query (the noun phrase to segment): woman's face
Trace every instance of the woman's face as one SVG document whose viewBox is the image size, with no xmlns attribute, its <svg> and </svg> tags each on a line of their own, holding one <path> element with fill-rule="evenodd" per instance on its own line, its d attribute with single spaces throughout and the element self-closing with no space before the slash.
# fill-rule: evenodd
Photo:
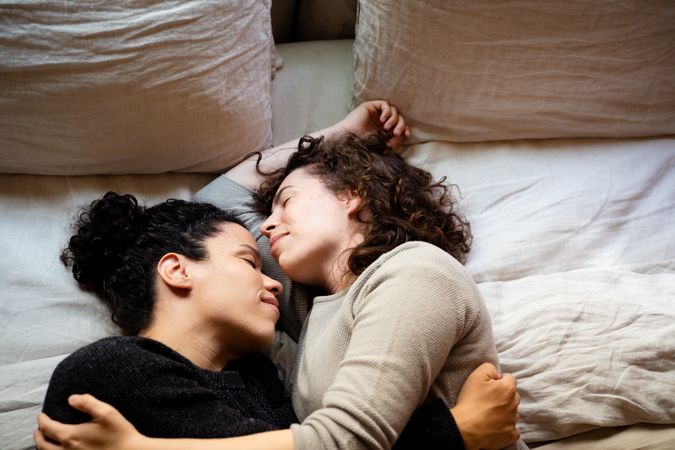
<svg viewBox="0 0 675 450">
<path fill-rule="evenodd" d="M 198 313 L 205 326 L 213 325 L 213 329 L 223 334 L 222 338 L 232 346 L 231 353 L 242 354 L 263 349 L 270 345 L 274 336 L 275 325 L 279 317 L 279 306 L 276 298 L 282 291 L 281 283 L 261 273 L 261 263 L 256 243 L 252 235 L 240 225 L 229 223 L 224 225 L 221 232 L 205 241 L 208 257 L 204 260 L 194 262 L 192 273 L 193 291 Z"/>
<path fill-rule="evenodd" d="M 262 233 L 270 239 L 271 253 L 285 273 L 295 281 L 314 286 L 322 287 L 330 292 L 335 290 L 332 282 L 336 277 L 340 278 L 347 268 L 344 263 L 348 257 L 348 250 L 359 242 L 358 223 L 352 218 L 355 205 L 360 200 L 352 196 L 338 196 L 324 185 L 319 178 L 311 174 L 303 167 L 289 174 L 278 189 L 272 205 L 272 214 L 261 226 Z"/>
</svg>

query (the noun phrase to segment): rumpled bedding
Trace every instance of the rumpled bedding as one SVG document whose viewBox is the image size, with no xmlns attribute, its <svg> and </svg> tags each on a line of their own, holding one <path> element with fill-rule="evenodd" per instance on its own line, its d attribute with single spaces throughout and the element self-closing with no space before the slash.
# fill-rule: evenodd
<svg viewBox="0 0 675 450">
<path fill-rule="evenodd" d="M 432 142 L 412 147 L 404 155 L 458 186 L 461 206 L 471 222 L 475 241 L 466 265 L 476 281 L 490 311 L 503 371 L 516 374 L 522 399 L 520 430 L 528 443 L 562 438 L 598 427 L 626 425 L 641 422 L 675 424 L 675 139 L 645 140 L 568 140 L 459 145 Z"/>
<path fill-rule="evenodd" d="M 557 439 L 597 427 L 638 423 L 675 423 L 675 199 L 675 138 L 636 140 L 566 140 L 452 145 L 433 141 L 406 149 L 404 157 L 459 186 L 459 205 L 472 224 L 474 243 L 465 266 L 475 279 L 491 313 L 502 369 L 516 375 L 522 397 L 520 430 L 528 443 Z M 69 235 L 69 224 L 79 208 L 110 189 L 137 194 L 150 204 L 169 197 L 188 198 L 214 178 L 210 175 L 166 175 L 150 176 L 43 177 L 22 175 L 0 175 L 0 285 L 0 433 L 3 449 L 32 448 L 32 433 L 51 372 L 59 361 L 80 346 L 113 332 L 105 310 L 92 295 L 81 291 L 57 258 Z"/>
</svg>

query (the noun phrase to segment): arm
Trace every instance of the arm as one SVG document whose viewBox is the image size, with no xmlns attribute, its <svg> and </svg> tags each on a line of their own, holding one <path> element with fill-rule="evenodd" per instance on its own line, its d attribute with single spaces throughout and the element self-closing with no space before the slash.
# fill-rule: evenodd
<svg viewBox="0 0 675 450">
<path fill-rule="evenodd" d="M 53 435 L 69 449 L 76 441 L 72 434 L 81 426 L 84 431 L 94 429 L 101 423 L 115 426 L 121 430 L 133 431 L 132 436 L 140 436 L 136 429 L 149 436 L 172 438 L 183 437 L 231 437 L 263 432 L 287 427 L 297 420 L 283 394 L 283 388 L 272 363 L 257 353 L 233 361 L 232 368 L 240 374 L 227 370 L 204 379 L 192 365 L 158 342 L 128 338 L 109 338 L 80 349 L 60 363 L 53 375 L 45 400 L 44 410 L 57 418 L 75 424 L 93 420 L 81 425 L 65 425 L 56 429 L 68 433 Z M 85 440 L 94 448 L 100 448 L 102 433 L 85 434 Z M 83 391 L 92 393 L 115 404 L 121 412 L 91 396 L 70 395 Z M 47 434 L 50 425 L 59 425 L 42 414 L 40 420 Z M 292 435 L 286 430 L 286 439 L 278 442 L 290 444 L 279 448 L 292 448 Z M 256 392 L 256 396 L 249 397 L 244 393 L 249 389 Z M 246 385 L 241 384 L 241 377 L 246 380 Z M 124 420 L 123 413 L 131 422 Z"/>
<path fill-rule="evenodd" d="M 521 399 L 516 390 L 516 380 L 512 375 L 499 373 L 492 363 L 483 363 L 469 375 L 461 390 L 455 407 L 448 411 L 446 405 L 438 398 L 416 410 L 395 445 L 395 449 L 411 448 L 469 450 L 487 449 L 492 450 L 501 449 L 513 443 L 521 436 L 516 427 L 518 416 L 518 405 Z"/>
<path fill-rule="evenodd" d="M 40 415 L 38 422 L 40 429 L 33 434 L 38 450 L 53 450 L 77 448 L 81 450 L 142 450 L 146 448 L 160 450 L 183 449 L 199 450 L 236 449 L 252 449 L 289 450 L 294 448 L 292 433 L 288 430 L 273 431 L 235 438 L 203 440 L 168 439 L 151 439 L 142 435 L 115 409 L 89 395 L 74 395 L 68 401 L 73 407 L 92 416 L 92 422 L 79 425 L 65 425 L 50 419 L 44 414 Z M 481 448 L 490 449 L 502 448 L 515 441 L 520 436 L 515 426 L 518 417 L 517 408 L 519 400 L 513 377 L 501 376 L 492 364 L 485 363 L 473 372 L 466 381 L 451 414 L 462 436 L 452 438 L 444 448 L 459 450 L 465 448 L 469 450 Z M 422 428 L 429 423 L 426 416 L 440 413 L 435 405 L 417 412 L 410 421 L 418 419 Z M 418 442 L 416 432 L 409 433 L 406 427 L 397 445 L 412 447 Z M 62 445 L 47 442 L 46 436 Z M 436 432 L 431 428 L 430 434 Z"/>
<path fill-rule="evenodd" d="M 327 448 L 391 448 L 415 410 L 424 403 L 436 378 L 448 360 L 453 360 L 452 350 L 479 318 L 479 297 L 463 267 L 441 250 L 427 244 L 422 248 L 407 244 L 405 248 L 366 270 L 350 289 L 350 295 L 356 295 L 352 308 L 353 319 L 350 340 L 334 376 L 326 374 L 332 380 L 321 400 L 321 408 L 308 415 L 301 425 L 292 426 L 298 448 L 312 448 L 321 443 Z M 463 366 L 466 373 L 456 379 L 457 394 L 471 367 Z M 313 360 L 310 347 L 305 354 L 305 362 Z M 311 324 L 306 333 L 311 341 Z M 316 365 L 309 365 L 307 370 L 312 371 Z"/>
<path fill-rule="evenodd" d="M 215 450 L 219 449 L 236 450 L 256 450 L 262 448 L 269 450 L 290 450 L 294 448 L 291 430 L 279 430 L 238 437 L 219 439 L 174 439 L 150 438 L 141 434 L 113 407 L 96 399 L 90 395 L 72 395 L 68 401 L 72 407 L 93 417 L 91 422 L 77 425 L 67 425 L 52 420 L 43 413 L 40 414 L 38 421 L 39 430 L 34 431 L 34 439 L 38 450 L 60 450 L 64 449 L 93 450 L 175 450 Z"/>
<path fill-rule="evenodd" d="M 394 450 L 399 450 L 421 448 L 427 449 L 466 450 L 464 442 L 452 413 L 441 399 L 436 399 L 430 402 L 426 403 L 415 411 L 394 446 Z"/>
<path fill-rule="evenodd" d="M 241 380 L 237 373 L 226 371 L 219 373 L 217 379 L 208 380 L 200 376 L 191 364 L 160 343 L 152 340 L 119 337 L 104 339 L 78 350 L 59 364 L 53 374 L 44 402 L 44 411 L 57 419 L 72 423 L 81 423 L 88 420 L 88 416 L 68 407 L 67 399 L 73 394 L 87 392 L 113 404 L 143 433 L 151 436 L 174 437 L 224 437 L 241 435 L 287 427 L 297 420 L 288 401 L 282 402 L 283 389 L 272 363 L 255 354 L 238 361 L 240 366 L 257 366 L 259 374 L 250 377 L 250 384 L 270 386 L 259 405 L 264 414 L 257 414 L 246 404 L 248 397 L 237 394 L 244 391 L 244 385 L 232 384 Z"/>
<path fill-rule="evenodd" d="M 410 131 L 403 118 L 395 107 L 382 100 L 363 102 L 347 115 L 343 120 L 332 126 L 311 134 L 314 137 L 323 135 L 328 136 L 336 133 L 347 132 L 362 136 L 383 132 L 390 136 L 388 143 L 392 148 L 396 148 L 404 138 L 410 136 Z M 225 175 L 232 180 L 249 189 L 256 189 L 264 180 L 264 176 L 257 171 L 256 166 L 258 157 L 256 153 L 228 171 Z M 261 152 L 260 169 L 266 173 L 285 166 L 289 156 L 297 150 L 299 138 L 278 146 Z"/>
</svg>

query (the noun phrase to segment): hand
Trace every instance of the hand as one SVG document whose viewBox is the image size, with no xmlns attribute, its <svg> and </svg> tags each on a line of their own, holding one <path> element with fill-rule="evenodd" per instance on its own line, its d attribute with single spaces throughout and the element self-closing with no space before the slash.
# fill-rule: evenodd
<svg viewBox="0 0 675 450">
<path fill-rule="evenodd" d="M 346 131 L 361 137 L 379 133 L 383 133 L 388 137 L 387 142 L 389 146 L 393 149 L 397 148 L 403 139 L 410 136 L 410 129 L 406 124 L 403 116 L 399 114 L 397 108 L 385 101 L 381 100 L 363 102 L 352 111 L 341 121 L 336 125 Z"/>
<path fill-rule="evenodd" d="M 57 450 L 61 449 L 98 450 L 104 449 L 111 450 L 143 449 L 147 438 L 141 434 L 112 406 L 98 400 L 90 395 L 71 395 L 68 400 L 70 405 L 74 408 L 92 416 L 92 422 L 75 425 L 64 424 L 53 420 L 43 413 L 39 415 L 38 423 L 39 429 L 34 432 L 34 439 L 38 450 Z"/>
<path fill-rule="evenodd" d="M 520 397 L 516 390 L 516 379 L 511 375 L 507 374 L 501 375 L 492 364 L 484 363 L 475 370 L 466 380 L 459 395 L 456 405 L 451 411 L 460 431 L 467 450 L 480 449 L 497 449 L 505 447 L 515 442 L 521 436 L 516 427 Z"/>
</svg>

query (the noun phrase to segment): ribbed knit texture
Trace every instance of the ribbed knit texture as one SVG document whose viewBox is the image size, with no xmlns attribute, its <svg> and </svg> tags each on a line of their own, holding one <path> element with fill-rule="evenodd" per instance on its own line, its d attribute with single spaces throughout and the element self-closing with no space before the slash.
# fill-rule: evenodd
<svg viewBox="0 0 675 450">
<path fill-rule="evenodd" d="M 315 299 L 301 339 L 293 397 L 294 409 L 304 425 L 292 427 L 298 448 L 311 448 L 315 442 L 330 443 L 322 448 L 390 448 L 415 409 L 431 398 L 439 398 L 452 407 L 467 376 L 484 361 L 498 363 L 488 313 L 475 285 L 463 266 L 447 253 L 428 243 L 408 242 L 383 255 L 364 271 L 347 291 Z"/>
<path fill-rule="evenodd" d="M 74 393 L 89 393 L 114 406 L 142 433 L 152 437 L 184 437 L 207 438 L 237 436 L 286 427 L 297 420 L 287 399 L 273 363 L 262 354 L 251 354 L 233 361 L 221 373 L 198 368 L 185 358 L 159 342 L 139 337 L 112 337 L 100 340 L 76 351 L 59 364 L 51 378 L 43 409 L 51 418 L 68 423 L 80 423 L 90 420 L 89 416 L 70 407 L 66 399 Z"/>
</svg>

